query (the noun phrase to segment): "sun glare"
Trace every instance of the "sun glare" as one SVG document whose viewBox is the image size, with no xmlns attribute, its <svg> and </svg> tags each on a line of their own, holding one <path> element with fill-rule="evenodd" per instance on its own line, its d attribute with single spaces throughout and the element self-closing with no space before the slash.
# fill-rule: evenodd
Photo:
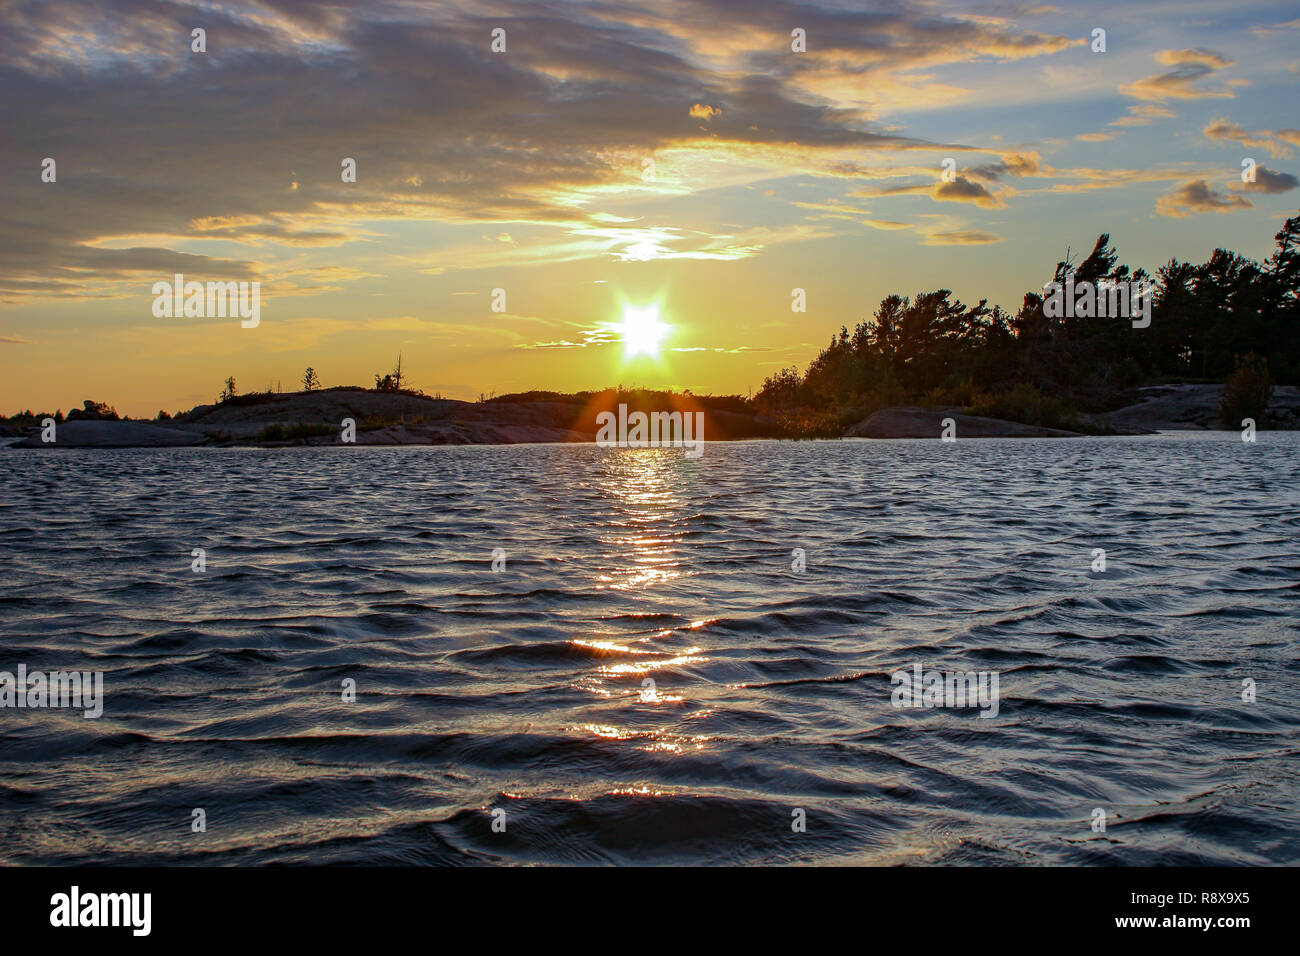
<svg viewBox="0 0 1300 956">
<path fill-rule="evenodd" d="M 617 327 L 621 335 L 627 356 L 634 356 L 638 354 L 658 355 L 660 341 L 668 331 L 668 327 L 659 321 L 658 307 L 653 305 L 643 308 L 624 307 L 622 324 Z"/>
</svg>

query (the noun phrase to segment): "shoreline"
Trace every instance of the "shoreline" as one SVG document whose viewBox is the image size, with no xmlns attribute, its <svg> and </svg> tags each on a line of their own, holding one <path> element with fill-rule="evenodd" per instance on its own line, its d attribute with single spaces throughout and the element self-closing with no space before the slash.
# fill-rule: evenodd
<svg viewBox="0 0 1300 956">
<path fill-rule="evenodd" d="M 29 445 L 18 444 L 15 439 L 0 437 L 0 451 L 55 451 L 174 450 L 202 452 L 303 450 L 348 452 L 355 449 L 561 447 L 596 445 L 595 441 L 529 441 L 449 444 L 441 443 L 372 444 L 331 442 L 327 443 L 282 442 L 278 443 L 239 443 L 175 445 L 142 444 L 86 445 L 61 444 Z M 1177 438 L 1185 435 L 1239 437 L 1239 430 L 1221 429 L 1167 429 L 1145 433 L 1013 436 L 968 436 L 962 440 L 1064 441 L 1078 438 L 1090 441 L 1113 441 L 1125 439 L 1146 439 Z M 931 438 L 870 438 L 855 436 L 805 438 L 769 437 L 705 440 L 704 444 L 864 443 L 935 441 Z M 610 446 L 601 447 L 629 450 L 655 450 L 677 446 Z M 1298 429 L 1262 429 L 1259 433 L 1291 433 Z"/>
<path fill-rule="evenodd" d="M 596 443 L 597 417 L 609 400 L 579 402 L 559 400 L 462 402 L 413 394 L 352 389 L 247 396 L 215 405 L 200 406 L 171 419 L 149 421 L 76 417 L 54 425 L 52 441 L 42 441 L 45 432 L 39 424 L 0 435 L 0 448 L 258 447 L 405 446 Z M 711 400 L 688 395 L 643 404 L 647 412 L 703 414 L 705 441 L 849 439 L 941 439 L 946 434 L 956 438 L 1062 438 L 1151 435 L 1179 431 L 1236 431 L 1223 425 L 1216 411 L 1222 385 L 1155 385 L 1134 390 L 1137 401 L 1109 412 L 1080 415 L 1074 430 L 973 415 L 958 407 L 889 406 L 841 423 L 836 434 L 791 433 L 778 416 L 708 406 Z M 1265 422 L 1256 423 L 1259 430 L 1282 431 L 1300 429 L 1300 387 L 1278 386 Z"/>
</svg>

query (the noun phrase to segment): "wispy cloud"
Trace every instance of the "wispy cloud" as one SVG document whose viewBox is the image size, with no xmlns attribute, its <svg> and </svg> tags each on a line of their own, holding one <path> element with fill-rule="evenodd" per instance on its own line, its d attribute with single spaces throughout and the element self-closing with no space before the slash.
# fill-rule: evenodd
<svg viewBox="0 0 1300 956">
<path fill-rule="evenodd" d="M 1236 142 L 1249 148 L 1267 149 L 1274 158 L 1290 157 L 1292 145 L 1300 145 L 1300 130 L 1294 129 L 1247 131 L 1238 124 L 1224 118 L 1216 118 L 1203 128 L 1203 134 L 1210 140 L 1220 142 Z"/>
<path fill-rule="evenodd" d="M 928 234 L 923 243 L 928 246 L 944 246 L 985 245 L 1002 241 L 1002 237 L 986 231 L 977 229 L 939 231 Z"/>
<path fill-rule="evenodd" d="M 1199 82 L 1233 65 L 1234 61 L 1219 53 L 1205 49 L 1187 49 L 1183 50 L 1165 50 L 1156 54 L 1156 61 L 1174 69 L 1151 75 L 1120 87 L 1120 93 L 1139 99 L 1161 102 L 1172 99 L 1189 100 L 1208 98 L 1231 98 L 1235 96 L 1234 88 L 1249 83 L 1243 79 L 1234 79 L 1218 86 L 1206 86 Z"/>
</svg>

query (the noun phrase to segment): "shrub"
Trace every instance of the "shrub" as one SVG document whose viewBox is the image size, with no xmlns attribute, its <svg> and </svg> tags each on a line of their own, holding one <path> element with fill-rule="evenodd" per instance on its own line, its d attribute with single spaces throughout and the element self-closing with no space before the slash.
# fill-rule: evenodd
<svg viewBox="0 0 1300 956">
<path fill-rule="evenodd" d="M 1273 392 L 1273 385 L 1270 377 L 1266 358 L 1251 352 L 1244 356 L 1237 356 L 1234 370 L 1226 379 L 1219 407 L 1219 413 L 1225 425 L 1231 428 L 1240 427 L 1243 418 L 1254 418 L 1257 423 L 1263 420 Z"/>
<path fill-rule="evenodd" d="M 838 438 L 842 435 L 845 427 L 833 413 L 813 411 L 779 412 L 774 415 L 773 429 L 776 437 L 802 440 Z"/>
<path fill-rule="evenodd" d="M 335 434 L 339 431 L 335 426 L 324 424 L 297 423 L 292 425 L 274 424 L 265 426 L 255 437 L 254 441 L 288 441 Z"/>
<path fill-rule="evenodd" d="M 1003 419 L 1029 425 L 1068 429 L 1076 427 L 1076 411 L 1070 404 L 1054 396 L 1045 395 L 1032 383 L 1020 383 L 1009 391 L 991 396 L 980 396 L 970 410 L 973 415 Z"/>
<path fill-rule="evenodd" d="M 275 400 L 275 393 L 268 391 L 262 392 L 252 392 L 241 395 L 237 394 L 227 397 L 222 404 L 226 404 L 234 407 L 253 406 L 270 403 Z"/>
<path fill-rule="evenodd" d="M 427 422 L 427 416 L 419 415 L 408 418 L 404 415 L 397 419 L 380 416 L 367 416 L 358 423 L 358 431 L 364 432 L 382 429 L 421 425 Z"/>
</svg>

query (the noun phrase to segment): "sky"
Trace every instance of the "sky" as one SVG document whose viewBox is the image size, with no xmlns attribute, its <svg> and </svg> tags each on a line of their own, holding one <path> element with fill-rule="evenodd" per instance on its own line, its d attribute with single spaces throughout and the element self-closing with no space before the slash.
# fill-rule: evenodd
<svg viewBox="0 0 1300 956">
<path fill-rule="evenodd" d="M 1015 312 L 1027 290 L 1040 288 L 1069 249 L 1079 258 L 1107 231 L 1125 263 L 1153 271 L 1171 258 L 1201 262 L 1218 246 L 1263 259 L 1298 199 L 1300 21 L 1293 3 L 918 3 L 659 0 L 652 2 L 231 2 L 0 0 L 0 411 L 68 409 L 92 398 L 138 417 L 214 401 L 229 375 L 242 391 L 297 388 L 308 365 L 325 385 L 370 384 L 400 357 L 410 385 L 454 399 L 535 389 L 570 391 L 621 384 L 746 394 L 781 367 L 806 364 L 840 327 L 869 319 L 882 297 L 947 288 L 969 305 L 984 299 Z M 236 317 L 155 317 L 153 285 L 181 273 L 187 281 L 259 282 L 261 322 L 246 329 Z M 627 309 L 658 316 L 657 348 L 629 355 Z M 1245 158 L 1254 159 L 1254 182 L 1242 182 Z M 355 182 L 344 182 L 344 159 L 355 160 Z"/>
</svg>

